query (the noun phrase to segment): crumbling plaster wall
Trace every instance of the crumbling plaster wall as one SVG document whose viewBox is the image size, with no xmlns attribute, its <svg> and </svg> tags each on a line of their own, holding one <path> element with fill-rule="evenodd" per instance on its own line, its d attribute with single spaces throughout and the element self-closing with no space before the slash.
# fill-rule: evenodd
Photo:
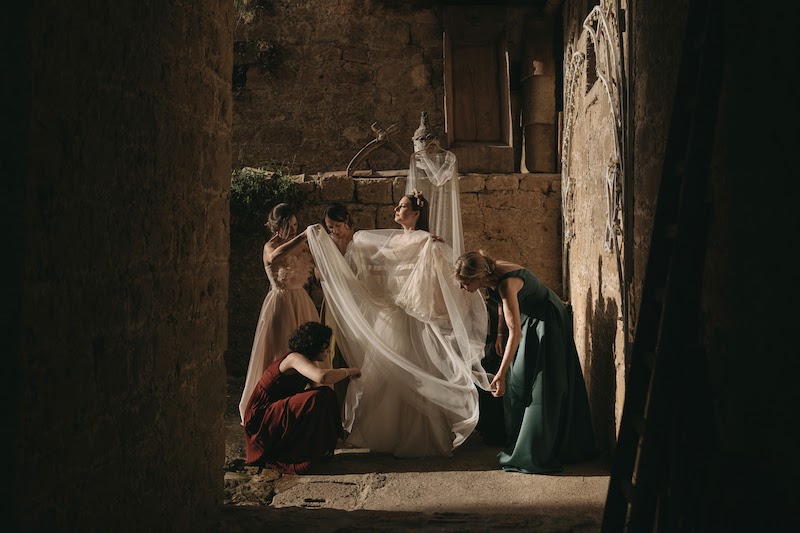
<svg viewBox="0 0 800 533">
<path fill-rule="evenodd" d="M 607 449 L 613 448 L 623 408 L 626 374 L 622 296 L 615 252 L 605 250 L 605 229 L 608 218 L 606 203 L 606 169 L 613 153 L 613 121 L 606 93 L 599 81 L 587 89 L 585 66 L 576 90 L 575 123 L 572 132 L 569 172 L 574 194 L 567 214 L 574 229 L 574 236 L 569 243 L 568 281 L 575 312 L 576 339 L 583 348 L 584 364 L 597 436 Z M 639 9 L 639 3 L 628 2 L 626 6 L 630 28 L 624 38 L 629 44 L 629 52 L 625 57 L 632 88 L 630 108 L 634 118 L 634 130 L 627 132 L 633 142 L 631 148 L 633 165 L 624 179 L 623 187 L 632 187 L 632 204 L 625 204 L 623 191 L 619 224 L 624 229 L 624 217 L 631 217 L 632 234 L 619 234 L 620 261 L 624 271 L 626 254 L 629 259 L 629 333 L 633 333 L 647 265 L 655 205 L 661 174 L 685 25 L 686 2 L 654 5 Z M 579 35 L 577 49 L 586 55 L 587 33 L 580 30 L 587 13 L 582 2 L 568 2 L 565 7 L 565 35 Z M 675 53 L 652 53 L 665 48 Z"/>
<path fill-rule="evenodd" d="M 441 5 L 425 9 L 417 3 L 350 0 L 326 0 L 314 2 L 279 0 L 260 2 L 253 0 L 245 10 L 250 16 L 238 19 L 234 35 L 234 101 L 233 166 L 264 166 L 274 162 L 294 164 L 295 170 L 310 174 L 345 169 L 357 151 L 376 137 L 370 126 L 375 121 L 382 129 L 397 123 L 397 129 L 389 136 L 410 154 L 412 150 L 411 138 L 419 123 L 420 113 L 427 110 L 431 125 L 444 141 L 444 89 L 443 30 Z M 525 9 L 505 8 L 508 45 L 513 82 L 518 83 L 522 33 Z M 387 150 L 377 150 L 362 167 L 382 170 L 407 168 L 408 161 Z"/>
<path fill-rule="evenodd" d="M 484 249 L 492 255 L 528 266 L 540 279 L 557 293 L 561 295 L 561 243 L 560 220 L 561 207 L 560 174 L 463 174 L 459 180 L 466 250 Z M 405 192 L 406 177 L 402 176 L 382 178 L 349 178 L 343 173 L 329 173 L 298 184 L 307 198 L 298 216 L 301 229 L 310 224 L 320 223 L 325 208 L 332 202 L 341 202 L 347 206 L 357 229 L 391 228 L 400 229 L 393 219 L 393 208 Z M 226 359 L 228 372 L 233 376 L 243 376 L 246 371 L 260 306 L 269 287 L 262 263 L 262 248 L 269 236 L 266 232 L 263 236 L 235 237 L 231 243 L 231 302 L 229 352 Z M 321 303 L 321 292 L 317 284 L 309 287 L 317 304 Z"/>
<path fill-rule="evenodd" d="M 232 3 L 224 0 L 199 3 L 190 9 L 171 1 L 153 8 L 135 0 L 99 5 L 51 0 L 35 4 L 22 24 L 29 47 L 30 113 L 25 128 L 28 145 L 19 154 L 23 192 L 21 290 L 17 371 L 15 515 L 9 519 L 25 531 L 186 531 L 203 528 L 222 501 L 224 450 L 226 311 L 228 284 L 232 37 Z"/>
</svg>

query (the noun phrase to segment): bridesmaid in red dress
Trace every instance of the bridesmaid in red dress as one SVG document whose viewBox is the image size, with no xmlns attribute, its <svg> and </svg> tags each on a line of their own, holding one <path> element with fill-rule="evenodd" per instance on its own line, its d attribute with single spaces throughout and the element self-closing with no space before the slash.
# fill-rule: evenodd
<svg viewBox="0 0 800 533">
<path fill-rule="evenodd" d="M 334 391 L 329 386 L 349 377 L 360 377 L 360 368 L 321 369 L 313 363 L 327 357 L 332 332 L 330 328 L 318 322 L 307 322 L 299 327 L 289 340 L 289 352 L 278 358 L 267 367 L 249 399 L 244 415 L 244 427 L 246 450 L 246 461 L 248 465 L 267 466 L 282 473 L 303 474 L 322 458 L 332 456 L 338 439 L 343 436 L 339 405 Z"/>
</svg>

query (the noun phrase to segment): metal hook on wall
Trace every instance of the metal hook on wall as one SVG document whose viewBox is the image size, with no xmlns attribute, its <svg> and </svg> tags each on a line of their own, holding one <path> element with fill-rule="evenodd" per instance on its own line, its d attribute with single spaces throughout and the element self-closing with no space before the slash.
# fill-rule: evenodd
<svg viewBox="0 0 800 533">
<path fill-rule="evenodd" d="M 359 150 L 351 160 L 347 167 L 347 176 L 352 177 L 355 168 L 366 159 L 369 154 L 382 147 L 390 149 L 403 158 L 403 160 L 408 160 L 409 154 L 404 151 L 402 147 L 388 137 L 390 133 L 397 129 L 397 124 L 392 124 L 386 129 L 379 128 L 377 122 L 373 122 L 371 126 L 372 131 L 375 133 L 376 137 Z"/>
</svg>

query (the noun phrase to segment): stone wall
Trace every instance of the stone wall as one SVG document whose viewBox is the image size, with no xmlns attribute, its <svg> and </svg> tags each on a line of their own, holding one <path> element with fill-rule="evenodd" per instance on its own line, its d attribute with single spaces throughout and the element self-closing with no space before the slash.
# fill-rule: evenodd
<svg viewBox="0 0 800 533">
<path fill-rule="evenodd" d="M 312 2 L 242 0 L 235 32 L 233 160 L 234 166 L 264 166 L 274 161 L 293 164 L 296 170 L 311 174 L 332 169 L 344 169 L 359 150 L 376 137 L 370 126 L 375 121 L 382 129 L 397 123 L 397 130 L 389 135 L 407 152 L 412 153 L 412 133 L 418 126 L 421 111 L 428 111 L 431 126 L 444 138 L 444 85 L 443 30 L 441 6 L 432 1 L 428 9 L 420 2 L 365 0 L 323 0 Z M 518 100 L 522 23 L 525 9 L 505 8 L 509 56 L 512 72 L 512 99 Z M 387 150 L 373 152 L 362 167 L 382 170 L 407 168 L 409 161 Z M 544 172 L 543 168 L 531 165 L 530 171 Z M 517 123 L 514 136 L 521 136 Z"/>
<path fill-rule="evenodd" d="M 134 0 L 102 5 L 47 0 L 36 4 L 24 22 L 29 51 L 31 94 L 16 105 L 30 104 L 29 120 L 25 125 L 26 151 L 18 153 L 24 190 L 23 247 L 17 372 L 18 396 L 14 522 L 24 531 L 184 531 L 202 529 L 222 501 L 224 445 L 226 311 L 228 284 L 232 37 L 232 7 L 229 1 L 208 1 L 190 8 L 175 2 L 159 3 L 158 10 Z"/>
<path fill-rule="evenodd" d="M 581 61 L 572 64 L 565 58 L 564 84 L 565 90 L 565 134 L 569 141 L 562 168 L 567 194 L 565 200 L 568 233 L 566 243 L 568 258 L 566 268 L 567 292 L 573 304 L 575 338 L 582 364 L 591 406 L 596 439 L 603 450 L 614 449 L 625 393 L 624 334 L 621 270 L 627 237 L 619 231 L 617 243 L 609 238 L 608 228 L 621 224 L 621 216 L 615 214 L 613 207 L 614 198 L 607 170 L 619 159 L 615 143 L 615 112 L 605 87 L 597 76 L 595 66 L 599 63 L 609 77 L 617 65 L 606 65 L 603 61 L 603 49 L 595 50 L 591 38 L 582 25 L 589 12 L 584 2 L 569 2 L 565 9 L 565 40 L 573 45 L 575 53 L 581 54 Z"/>
<path fill-rule="evenodd" d="M 443 85 L 442 30 L 434 11 L 429 9 L 387 8 L 380 2 L 353 0 L 326 0 L 319 2 L 295 2 L 275 0 L 265 9 L 254 9 L 252 20 L 239 19 L 235 30 L 234 125 L 234 165 L 261 166 L 273 160 L 292 162 L 309 174 L 331 168 L 345 168 L 355 153 L 375 136 L 369 127 L 376 120 L 381 128 L 397 122 L 398 130 L 391 135 L 410 155 L 412 133 L 418 127 L 420 111 L 428 111 L 431 123 L 441 129 L 443 122 Z M 369 160 L 375 168 L 403 168 L 408 163 L 387 151 L 375 153 Z"/>
<path fill-rule="evenodd" d="M 552 174 L 467 174 L 459 176 L 460 194 L 466 251 L 483 249 L 493 256 L 516 262 L 531 269 L 540 279 L 557 293 L 561 294 L 560 176 Z M 330 203 L 341 202 L 347 206 L 357 229 L 399 228 L 393 217 L 393 208 L 404 194 L 406 179 L 404 175 L 376 178 L 349 178 L 343 173 L 330 173 L 298 184 L 307 198 L 298 216 L 301 229 L 310 224 L 321 223 L 324 210 Z M 231 275 L 229 349 L 226 359 L 229 375 L 241 377 L 245 373 L 261 304 L 269 287 L 262 264 L 261 249 L 268 238 L 266 234 L 260 237 L 234 237 L 231 243 Z M 317 304 L 322 303 L 318 284 L 312 284 L 309 288 Z"/>
<path fill-rule="evenodd" d="M 635 123 L 634 129 L 625 133 L 633 142 L 626 147 L 620 138 L 620 157 L 615 151 L 615 117 L 621 113 L 609 100 L 609 93 L 596 75 L 595 65 L 611 80 L 622 63 L 609 64 L 605 61 L 603 43 L 595 51 L 583 23 L 589 12 L 583 2 L 566 2 L 565 7 L 565 38 L 585 58 L 575 73 L 574 106 L 571 110 L 573 125 L 565 134 L 570 135 L 566 179 L 570 180 L 566 217 L 569 221 L 570 233 L 568 241 L 567 290 L 574 307 L 576 342 L 581 353 L 597 438 L 605 450 L 614 448 L 623 408 L 627 367 L 625 348 L 626 337 L 622 287 L 627 276 L 629 310 L 627 324 L 630 340 L 633 336 L 648 258 L 655 204 L 660 178 L 680 54 L 652 54 L 658 43 L 669 43 L 669 49 L 680 50 L 686 9 L 685 3 L 674 3 L 645 11 L 633 9 L 628 30 L 624 35 L 634 53 L 624 58 L 628 69 L 636 65 L 630 104 Z M 613 214 L 607 169 L 617 158 L 634 164 L 619 181 L 618 214 Z M 607 227 L 616 228 L 617 244 L 607 238 Z M 565 67 L 565 87 L 569 86 L 570 69 Z M 609 21 L 614 17 L 613 9 L 607 13 Z M 610 85 L 612 93 L 622 87 Z M 664 26 L 663 20 L 670 20 L 671 24 Z"/>
</svg>

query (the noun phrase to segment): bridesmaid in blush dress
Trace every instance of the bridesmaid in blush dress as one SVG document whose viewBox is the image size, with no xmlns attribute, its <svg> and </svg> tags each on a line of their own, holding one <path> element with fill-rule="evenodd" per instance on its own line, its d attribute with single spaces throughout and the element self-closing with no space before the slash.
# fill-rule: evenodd
<svg viewBox="0 0 800 533">
<path fill-rule="evenodd" d="M 311 321 L 319 321 L 317 310 L 305 287 L 313 271 L 313 261 L 307 245 L 305 232 L 297 234 L 298 222 L 293 208 L 285 202 L 274 207 L 269 216 L 267 225 L 273 234 L 263 248 L 263 264 L 271 287 L 263 302 L 253 341 L 247 374 L 239 407 L 240 415 L 243 422 L 245 408 L 255 387 L 269 364 L 288 351 L 288 339 L 301 324 Z M 328 361 L 320 361 L 318 366 L 331 367 Z"/>
</svg>

